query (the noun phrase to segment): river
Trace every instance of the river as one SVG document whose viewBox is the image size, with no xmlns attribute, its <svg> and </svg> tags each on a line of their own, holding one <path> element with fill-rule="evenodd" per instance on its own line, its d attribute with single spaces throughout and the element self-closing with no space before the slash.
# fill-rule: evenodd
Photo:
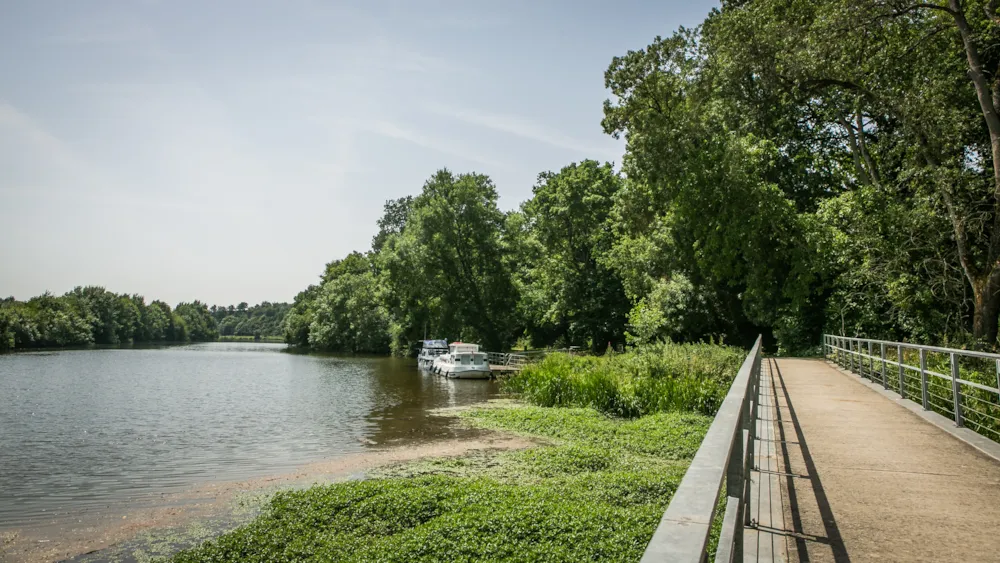
<svg viewBox="0 0 1000 563">
<path fill-rule="evenodd" d="M 306 464 L 370 450 L 464 436 L 465 431 L 429 410 L 481 402 L 498 394 L 495 382 L 455 381 L 420 373 L 412 360 L 301 355 L 286 352 L 282 344 L 208 343 L 166 348 L 59 351 L 0 355 L 0 532 L 81 520 L 88 515 L 113 512 L 207 483 L 231 481 L 281 473 Z"/>
</svg>

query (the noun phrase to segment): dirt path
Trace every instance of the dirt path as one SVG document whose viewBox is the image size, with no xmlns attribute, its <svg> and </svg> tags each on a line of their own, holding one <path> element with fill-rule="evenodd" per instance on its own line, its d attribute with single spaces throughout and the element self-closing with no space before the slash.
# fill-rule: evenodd
<svg viewBox="0 0 1000 563">
<path fill-rule="evenodd" d="M 0 540 L 0 559 L 3 563 L 50 562 L 76 558 L 133 540 L 141 535 L 171 529 L 188 529 L 189 538 L 175 537 L 173 541 L 190 542 L 192 537 L 206 537 L 218 532 L 210 527 L 212 521 L 232 524 L 248 520 L 264 496 L 277 490 L 341 481 L 382 466 L 429 457 L 461 456 L 477 450 L 526 448 L 534 444 L 529 439 L 488 432 L 474 439 L 459 439 L 396 447 L 339 457 L 302 466 L 293 472 L 234 482 L 209 483 L 181 494 L 164 495 L 154 505 L 110 511 L 105 515 L 78 520 L 68 519 L 6 534 Z M 105 561 L 119 559 L 109 551 Z M 157 537 L 156 542 L 168 541 Z"/>
<path fill-rule="evenodd" d="M 1000 561 L 1000 546 L 995 531 L 1000 528 L 1000 464 L 820 360 L 779 359 L 773 372 L 777 400 L 779 440 L 784 440 L 784 485 L 787 525 L 791 526 L 792 561 Z"/>
</svg>

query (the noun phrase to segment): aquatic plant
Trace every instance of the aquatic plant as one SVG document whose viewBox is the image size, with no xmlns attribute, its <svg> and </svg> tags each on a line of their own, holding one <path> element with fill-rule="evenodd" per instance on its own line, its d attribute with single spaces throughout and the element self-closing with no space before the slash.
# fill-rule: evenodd
<svg viewBox="0 0 1000 563">
<path fill-rule="evenodd" d="M 485 452 L 462 458 L 435 459 L 387 468 L 377 478 L 279 493 L 260 517 L 251 524 L 172 558 L 177 563 L 244 561 L 637 561 L 709 424 L 709 417 L 685 413 L 663 413 L 634 420 L 614 419 L 590 409 L 550 409 L 528 406 L 475 409 L 462 415 L 469 424 L 541 437 L 549 444 L 521 451 Z"/>
</svg>

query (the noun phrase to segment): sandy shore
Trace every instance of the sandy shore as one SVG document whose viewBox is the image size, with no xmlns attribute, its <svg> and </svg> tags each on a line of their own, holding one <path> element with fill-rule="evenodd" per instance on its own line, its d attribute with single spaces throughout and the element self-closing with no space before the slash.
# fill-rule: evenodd
<svg viewBox="0 0 1000 563">
<path fill-rule="evenodd" d="M 534 444 L 528 439 L 496 433 L 485 433 L 473 439 L 456 439 L 393 447 L 339 457 L 304 465 L 291 472 L 235 482 L 207 483 L 180 494 L 164 494 L 158 501 L 117 511 L 112 508 L 104 515 L 77 520 L 69 519 L 5 533 L 0 538 L 0 560 L 5 563 L 46 562 L 69 560 L 130 560 L 111 546 L 121 546 L 142 536 L 162 545 L 170 542 L 171 534 L 175 543 L 190 543 L 193 538 L 207 537 L 250 519 L 264 498 L 277 490 L 341 481 L 357 476 L 378 467 L 430 457 L 460 456 L 477 450 L 526 448 Z M 187 539 L 166 530 L 188 529 Z M 159 531 L 164 531 L 164 537 L 153 539 Z"/>
</svg>

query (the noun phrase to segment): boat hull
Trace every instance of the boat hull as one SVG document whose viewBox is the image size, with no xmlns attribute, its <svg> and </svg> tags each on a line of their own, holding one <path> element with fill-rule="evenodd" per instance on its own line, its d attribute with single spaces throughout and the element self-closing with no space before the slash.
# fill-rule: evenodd
<svg viewBox="0 0 1000 563">
<path fill-rule="evenodd" d="M 491 375 L 491 372 L 487 370 L 470 370 L 468 371 L 459 371 L 444 373 L 448 378 L 457 379 L 489 379 Z"/>
</svg>

